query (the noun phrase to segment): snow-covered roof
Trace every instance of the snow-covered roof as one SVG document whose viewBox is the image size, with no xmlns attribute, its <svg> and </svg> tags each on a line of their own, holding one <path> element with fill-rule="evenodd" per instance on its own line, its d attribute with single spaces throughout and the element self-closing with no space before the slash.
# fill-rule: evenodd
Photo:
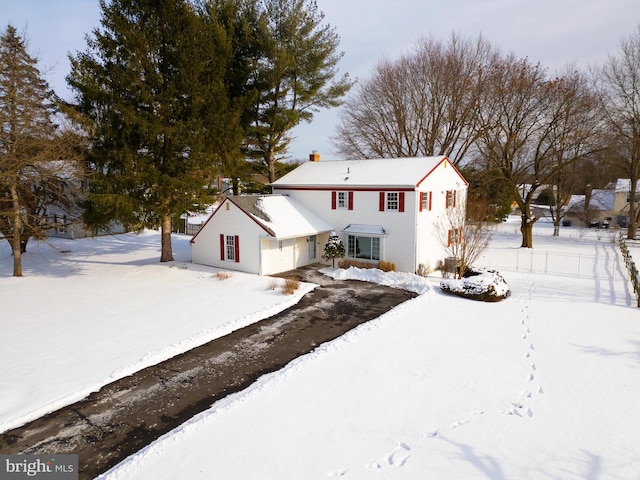
<svg viewBox="0 0 640 480">
<path fill-rule="evenodd" d="M 279 239 L 308 236 L 331 231 L 333 227 L 302 205 L 285 195 L 249 195 L 233 197 L 229 199 L 262 226 L 270 235 Z"/>
<path fill-rule="evenodd" d="M 616 192 L 629 193 L 631 190 L 631 184 L 630 179 L 617 179 L 615 190 Z M 640 181 L 636 186 L 636 193 L 640 193 Z"/>
<path fill-rule="evenodd" d="M 310 161 L 301 165 L 281 178 L 271 184 L 275 187 L 300 186 L 329 186 L 356 187 L 389 186 L 414 188 L 436 167 L 445 160 L 452 168 L 453 166 L 444 155 L 435 157 L 426 157 L 333 161 Z M 459 176 L 463 182 L 463 176 Z"/>
<path fill-rule="evenodd" d="M 614 209 L 614 193 L 612 190 L 604 189 L 594 189 L 591 194 L 591 197 L 589 203 L 589 208 L 593 210 L 609 211 Z M 585 195 L 572 195 L 569 202 L 568 207 L 569 209 L 578 210 L 584 209 L 586 197 Z"/>
<path fill-rule="evenodd" d="M 355 224 L 350 224 L 342 230 L 346 233 L 354 233 L 374 235 L 386 235 L 387 233 L 383 227 L 379 225 Z"/>
</svg>

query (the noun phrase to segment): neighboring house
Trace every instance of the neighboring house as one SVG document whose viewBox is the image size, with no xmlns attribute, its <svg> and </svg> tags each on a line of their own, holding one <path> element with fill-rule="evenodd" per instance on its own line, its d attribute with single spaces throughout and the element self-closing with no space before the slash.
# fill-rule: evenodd
<svg viewBox="0 0 640 480">
<path fill-rule="evenodd" d="M 629 179 L 618 179 L 615 184 L 610 182 L 604 189 L 589 189 L 586 195 L 572 195 L 564 219 L 574 225 L 581 226 L 594 225 L 626 228 L 629 223 L 629 207 L 631 192 Z M 636 205 L 640 204 L 640 185 L 635 197 Z"/>
<path fill-rule="evenodd" d="M 311 161 L 301 165 L 272 184 L 273 196 L 237 197 L 226 199 L 192 240 L 192 257 L 194 262 L 225 268 L 230 268 L 262 274 L 272 274 L 320 261 L 330 231 L 334 231 L 343 238 L 347 258 L 376 262 L 383 260 L 395 263 L 399 271 L 414 272 L 438 267 L 446 255 L 441 233 L 436 232 L 451 208 L 465 208 L 468 183 L 445 156 L 433 157 L 343 161 Z M 295 217 L 300 224 L 292 223 Z"/>
</svg>

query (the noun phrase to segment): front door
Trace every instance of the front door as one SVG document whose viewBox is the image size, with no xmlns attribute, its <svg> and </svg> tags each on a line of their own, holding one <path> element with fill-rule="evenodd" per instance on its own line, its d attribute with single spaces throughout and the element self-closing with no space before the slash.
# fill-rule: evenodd
<svg viewBox="0 0 640 480">
<path fill-rule="evenodd" d="M 312 260 L 315 260 L 317 255 L 316 248 L 316 235 L 308 237 L 308 257 L 309 263 L 312 263 Z"/>
</svg>

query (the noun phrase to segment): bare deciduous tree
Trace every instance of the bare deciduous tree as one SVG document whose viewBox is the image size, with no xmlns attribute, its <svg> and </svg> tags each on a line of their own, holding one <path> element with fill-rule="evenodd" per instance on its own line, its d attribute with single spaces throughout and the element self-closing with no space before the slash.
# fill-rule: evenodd
<svg viewBox="0 0 640 480">
<path fill-rule="evenodd" d="M 485 87 L 484 83 L 489 65 L 496 61 L 497 51 L 481 36 L 474 40 L 452 34 L 447 44 L 433 39 L 420 39 L 414 51 L 396 61 L 384 60 L 377 65 L 371 79 L 360 84 L 341 112 L 341 121 L 332 142 L 341 156 L 351 158 L 415 157 L 420 156 L 446 155 L 457 165 L 472 146 L 477 134 L 475 118 L 479 103 L 479 94 Z"/>
<path fill-rule="evenodd" d="M 483 159 L 487 162 L 489 167 L 499 169 L 511 186 L 514 198 L 521 212 L 522 247 L 532 248 L 532 228 L 538 218 L 533 215 L 531 207 L 535 192 L 542 184 L 540 176 L 548 170 L 548 161 L 542 145 L 546 128 L 542 120 L 550 105 L 550 100 L 545 71 L 542 67 L 517 58 L 513 55 L 509 55 L 498 65 L 494 67 L 491 73 L 491 87 L 486 91 L 481 112 L 482 133 L 478 143 Z M 524 196 L 520 194 L 519 187 L 527 183 L 532 184 Z"/>
<path fill-rule="evenodd" d="M 554 237 L 559 235 L 561 221 L 572 194 L 577 189 L 579 177 L 575 172 L 585 160 L 590 158 L 601 148 L 598 142 L 600 138 L 601 119 L 596 92 L 591 87 L 587 77 L 573 68 L 567 68 L 566 71 L 550 82 L 549 92 L 551 102 L 544 122 L 548 124 L 548 132 L 543 144 L 549 156 L 549 166 L 548 179 L 545 183 L 554 187 L 554 192 L 551 213 L 554 224 Z"/>
<path fill-rule="evenodd" d="M 449 266 L 446 260 L 442 270 L 444 275 L 452 275 L 456 278 L 462 278 L 478 259 L 488 246 L 493 234 L 492 224 L 476 218 L 467 218 L 466 209 L 463 205 L 467 202 L 463 202 L 458 207 L 448 208 L 435 227 L 435 233 L 440 243 L 444 248 L 447 256 L 455 263 Z M 487 217 L 488 212 L 478 215 L 483 219 Z"/>
<path fill-rule="evenodd" d="M 603 106 L 608 130 L 614 138 L 611 144 L 617 154 L 618 160 L 623 170 L 630 180 L 629 205 L 629 215 L 630 219 L 627 235 L 629 239 L 636 239 L 640 211 L 638 207 L 635 194 L 640 176 L 640 24 L 635 33 L 625 37 L 621 40 L 618 53 L 609 55 L 607 63 L 597 71 L 597 85 L 603 100 Z"/>
</svg>

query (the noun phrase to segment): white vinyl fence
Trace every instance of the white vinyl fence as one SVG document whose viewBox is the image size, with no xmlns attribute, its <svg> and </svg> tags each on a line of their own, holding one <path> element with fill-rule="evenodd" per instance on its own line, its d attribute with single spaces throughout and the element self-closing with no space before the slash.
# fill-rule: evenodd
<svg viewBox="0 0 640 480">
<path fill-rule="evenodd" d="M 625 278 L 626 272 L 620 268 L 621 264 L 620 258 L 614 250 L 610 250 L 594 255 L 558 253 L 546 251 L 537 251 L 533 249 L 519 249 L 515 254 L 507 256 L 489 253 L 485 254 L 475 263 L 479 266 L 500 270 L 552 275 L 571 276 L 584 278 L 605 279 L 612 280 Z"/>
</svg>

